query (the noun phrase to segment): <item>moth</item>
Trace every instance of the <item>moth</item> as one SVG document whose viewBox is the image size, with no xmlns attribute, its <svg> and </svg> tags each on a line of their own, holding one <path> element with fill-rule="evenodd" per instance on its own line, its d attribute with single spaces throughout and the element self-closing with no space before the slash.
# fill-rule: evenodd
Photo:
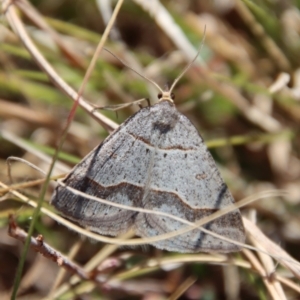
<svg viewBox="0 0 300 300">
<path fill-rule="evenodd" d="M 93 150 L 77 165 L 73 169 L 63 181 L 65 185 L 90 195 L 105 199 L 119 204 L 147 209 L 157 212 L 164 212 L 191 222 L 196 222 L 209 215 L 233 204 L 234 200 L 202 138 L 190 120 L 176 109 L 171 92 L 181 76 L 175 80 L 169 91 L 163 91 L 158 85 L 154 83 L 161 91 L 158 103 L 141 109 L 122 124 L 98 146 Z M 125 232 L 132 228 L 139 237 L 152 237 L 170 232 L 177 231 L 187 226 L 181 222 L 165 216 L 128 210 L 101 203 L 75 194 L 64 186 L 58 185 L 55 190 L 51 200 L 52 205 L 67 218 L 76 222 L 82 226 L 100 234 L 115 236 Z M 231 252 L 240 250 L 239 246 L 211 235 L 197 228 L 177 236 L 160 241 L 152 243 L 155 247 L 171 251 L 190 253 L 201 252 Z M 204 225 L 204 228 L 222 236 L 241 243 L 245 241 L 245 233 L 240 211 L 236 209 Z"/>
</svg>

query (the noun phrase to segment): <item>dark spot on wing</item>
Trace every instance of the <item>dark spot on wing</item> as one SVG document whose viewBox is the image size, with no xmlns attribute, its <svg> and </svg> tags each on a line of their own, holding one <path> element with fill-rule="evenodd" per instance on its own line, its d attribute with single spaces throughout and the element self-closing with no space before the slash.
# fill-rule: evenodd
<svg viewBox="0 0 300 300">
<path fill-rule="evenodd" d="M 165 134 L 169 132 L 170 131 L 172 127 L 171 124 L 168 124 L 160 122 L 155 122 L 153 125 L 153 130 L 157 130 L 160 131 L 161 134 Z"/>
</svg>

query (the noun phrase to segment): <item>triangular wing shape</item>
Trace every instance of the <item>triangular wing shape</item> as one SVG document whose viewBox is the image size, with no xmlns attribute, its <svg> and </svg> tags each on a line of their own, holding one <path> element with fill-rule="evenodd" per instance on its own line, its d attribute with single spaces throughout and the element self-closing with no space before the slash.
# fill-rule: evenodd
<svg viewBox="0 0 300 300">
<path fill-rule="evenodd" d="M 100 145 L 89 154 L 76 166 L 65 180 L 65 184 L 88 194 L 109 200 L 117 203 L 164 212 L 194 222 L 233 203 L 233 199 L 202 139 L 196 129 L 188 119 L 177 111 L 173 103 L 165 100 L 151 107 L 144 108 L 124 122 L 121 126 Z M 180 229 L 187 226 L 173 219 L 152 214 L 139 213 L 110 206 L 75 195 L 61 186 L 58 186 L 51 200 L 52 204 L 67 217 L 92 230 L 101 234 L 115 235 L 127 231 L 131 226 L 139 236 L 150 237 Z M 189 232 L 170 239 L 154 243 L 156 247 L 172 251 L 183 252 L 217 251 L 222 252 L 238 251 L 240 247 L 216 238 L 195 229 Z M 205 225 L 206 228 L 216 233 L 239 242 L 244 242 L 245 235 L 240 213 L 238 209 Z"/>
</svg>

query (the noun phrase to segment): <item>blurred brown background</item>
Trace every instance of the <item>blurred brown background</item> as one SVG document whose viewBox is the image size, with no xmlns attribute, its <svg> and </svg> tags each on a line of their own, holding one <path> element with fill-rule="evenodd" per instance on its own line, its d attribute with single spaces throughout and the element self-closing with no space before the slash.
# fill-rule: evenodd
<svg viewBox="0 0 300 300">
<path fill-rule="evenodd" d="M 264 234 L 296 259 L 300 259 L 299 249 L 300 235 L 299 207 L 300 195 L 299 183 L 300 175 L 299 151 L 300 95 L 300 1 L 233 1 L 137 1 L 124 1 L 105 46 L 132 67 L 162 86 L 172 83 L 195 54 L 202 41 L 205 28 L 206 34 L 200 57 L 183 77 L 174 90 L 176 107 L 192 121 L 205 140 L 217 163 L 224 178 L 236 200 L 268 190 L 285 190 L 288 196 L 260 199 L 242 210 L 243 214 L 249 216 L 256 212 L 257 224 Z M 15 20 L 11 18 L 9 9 L 13 9 L 35 45 L 61 78 L 77 91 L 117 1 L 34 1 L 28 2 L 21 0 L 2 11 L 0 55 L 0 181 L 11 185 L 7 172 L 6 158 L 12 156 L 22 157 L 47 172 L 51 158 L 60 139 L 73 102 L 49 77 L 47 71 L 41 69 L 11 27 Z M 61 281 L 68 284 L 64 292 L 55 294 L 60 287 L 52 287 L 61 268 L 55 263 L 30 250 L 26 259 L 18 299 L 283 299 L 299 299 L 299 289 L 284 284 L 278 298 L 272 293 L 258 269 L 244 253 L 228 256 L 245 264 L 239 266 L 235 261 L 225 267 L 209 255 L 180 255 L 176 265 L 161 265 L 151 268 L 150 262 L 170 259 L 178 255 L 147 247 L 112 249 L 102 264 L 111 262 L 112 266 L 99 273 L 106 284 L 96 284 L 92 281 L 82 281 L 70 285 L 71 274 L 67 272 Z M 83 94 L 90 103 L 101 106 L 125 103 L 145 97 L 155 104 L 157 91 L 143 79 L 124 66 L 110 54 L 102 50 Z M 10 297 L 18 264 L 24 245 L 7 235 L 8 214 L 13 212 L 20 227 L 27 231 L 34 208 L 21 202 L 16 195 L 6 193 L 0 186 L 0 289 L 3 300 Z M 78 108 L 65 140 L 56 174 L 65 173 L 108 135 L 107 127 L 101 125 L 82 108 Z M 101 250 L 106 249 L 104 244 L 86 240 L 42 213 L 37 222 L 34 234 L 42 234 L 48 244 L 65 254 L 76 246 L 78 250 L 72 260 L 83 266 Z M 26 183 L 44 176 L 21 162 L 14 162 L 10 165 L 14 183 Z M 99 112 L 118 124 L 140 109 L 136 104 L 116 112 L 103 110 Z M 17 189 L 34 201 L 40 196 L 41 184 Z M 290 271 L 277 265 L 273 271 L 279 277 L 290 278 Z M 45 198 L 45 207 L 54 210 L 47 205 L 55 184 L 50 183 Z M 203 262 L 196 261 L 203 256 Z"/>
</svg>

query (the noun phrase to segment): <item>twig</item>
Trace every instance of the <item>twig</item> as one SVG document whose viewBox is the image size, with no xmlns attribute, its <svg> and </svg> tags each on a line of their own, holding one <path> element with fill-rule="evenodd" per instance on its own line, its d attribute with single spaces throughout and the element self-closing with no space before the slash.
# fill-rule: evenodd
<svg viewBox="0 0 300 300">
<path fill-rule="evenodd" d="M 74 263 L 68 260 L 67 258 L 44 242 L 42 234 L 35 237 L 37 238 L 31 237 L 30 242 L 30 248 L 41 254 L 45 257 L 55 262 L 60 266 L 66 269 L 72 273 L 78 275 L 81 279 L 88 280 L 96 280 L 97 277 L 93 279 L 92 273 L 87 273 L 80 267 Z M 13 215 L 9 215 L 9 220 L 8 235 L 24 243 L 28 235 L 28 234 L 17 225 L 13 217 Z"/>
</svg>

